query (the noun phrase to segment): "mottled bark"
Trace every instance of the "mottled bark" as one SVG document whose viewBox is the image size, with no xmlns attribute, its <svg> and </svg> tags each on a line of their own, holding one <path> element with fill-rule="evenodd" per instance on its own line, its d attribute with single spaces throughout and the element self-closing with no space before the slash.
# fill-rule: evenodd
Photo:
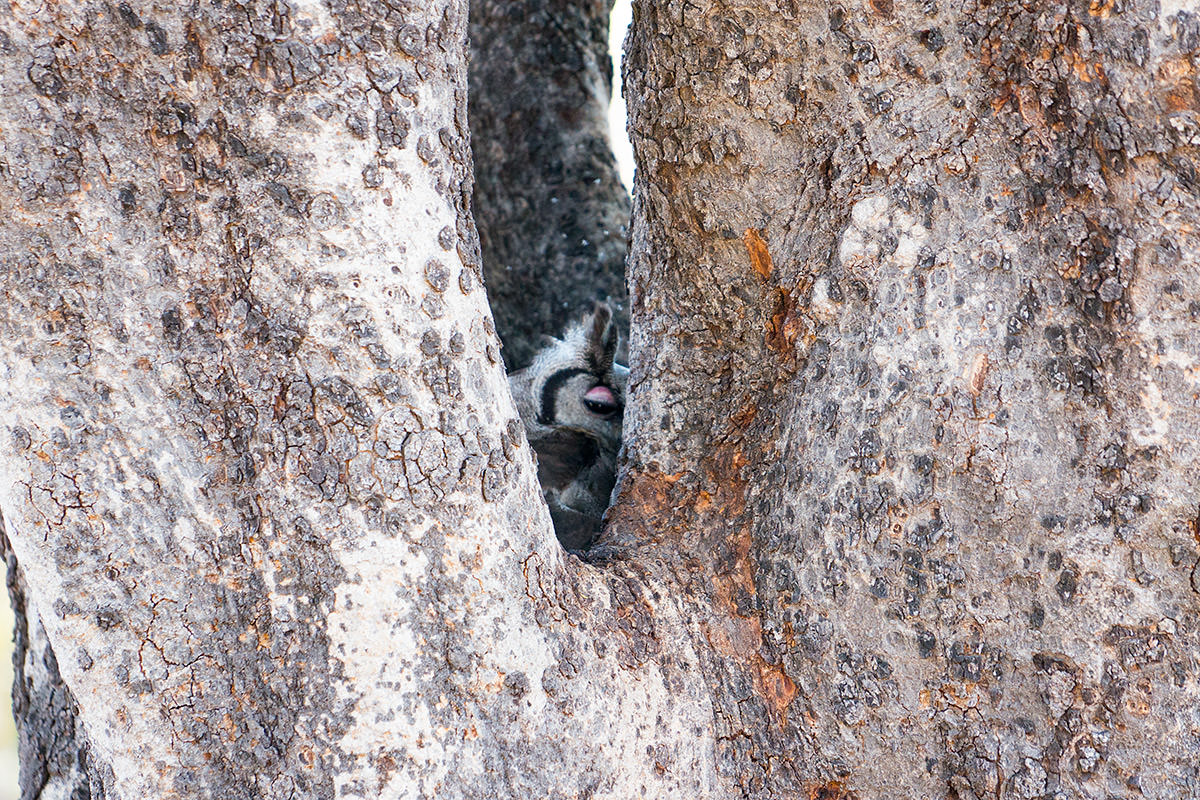
<svg viewBox="0 0 1200 800">
<path fill-rule="evenodd" d="M 227 4 L 187 8 L 85 2 L 48 4 L 0 19 L 4 193 L 0 194 L 0 381 L 0 498 L 12 547 L 15 601 L 26 633 L 23 676 L 24 796 L 144 798 L 701 796 L 715 785 L 704 675 L 674 598 L 633 567 L 601 571 L 566 557 L 554 537 L 507 384 L 480 278 L 467 145 L 465 4 Z"/>
<path fill-rule="evenodd" d="M 909 6 L 874 1 L 860 6 L 638 4 L 629 72 L 638 159 L 631 280 L 633 376 L 625 421 L 627 462 L 606 540 L 585 565 L 557 547 L 509 394 L 480 280 L 467 151 L 464 5 L 161 6 L 49 4 L 1 19 L 0 193 L 0 491 L 19 618 L 25 797 L 464 797 L 1197 798 L 1200 707 L 1197 443 L 1200 439 L 1195 69 L 1200 27 L 1188 12 L 1142 4 Z M 600 137 L 590 116 L 581 139 Z"/>
<path fill-rule="evenodd" d="M 476 611 L 455 591 L 467 559 L 483 559 L 506 593 L 521 582 L 521 559 L 553 546 L 508 393 L 481 285 L 474 229 L 468 211 L 471 182 L 466 117 L 466 6 L 441 3 L 406 9 L 339 4 L 228 4 L 190 9 L 80 3 L 29 8 L 3 18 L 3 192 L 2 414 L 0 497 L 24 587 L 25 663 L 42 658 L 45 675 L 24 674 L 22 691 L 55 699 L 48 712 L 31 699 L 22 727 L 25 740 L 45 743 L 23 751 L 26 797 L 60 796 L 45 777 L 63 773 L 71 755 L 55 746 L 86 730 L 86 750 L 106 794 L 118 797 L 367 796 L 390 785 L 433 786 L 452 768 L 431 746 L 440 738 L 460 740 L 469 705 L 437 706 L 443 685 L 477 662 L 492 680 L 509 650 L 482 659 L 448 633 L 467 636 L 477 623 L 521 643 L 521 615 L 479 593 Z M 487 771 L 457 767 L 460 789 Z M 501 531 L 513 531 L 526 546 L 516 552 Z M 522 665 L 539 647 L 516 647 Z M 52 652 L 34 634 L 39 620 Z M 55 669 L 70 692 L 57 694 Z"/>
<path fill-rule="evenodd" d="M 28 590 L 0 519 L 0 553 L 6 561 L 7 592 L 14 611 L 12 709 L 17 726 L 20 775 L 5 777 L 9 781 L 18 780 L 21 798 L 52 797 L 80 798 L 104 796 L 101 782 L 89 766 L 87 737 L 81 728 L 76 705 L 58 670 L 57 660 L 40 621 L 27 603 Z"/>
<path fill-rule="evenodd" d="M 612 0 L 556 0 L 550 3 L 473 0 L 471 12 L 470 120 L 475 167 L 475 218 L 479 229 L 488 295 L 509 368 L 526 366 L 546 335 L 555 335 L 600 299 L 611 301 L 621 329 L 627 329 L 624 276 L 629 198 L 619 178 L 608 138 L 607 116 L 612 88 L 611 60 L 608 53 L 608 17 Z"/>
<path fill-rule="evenodd" d="M 625 420 L 628 462 L 611 538 L 633 558 L 674 565 L 704 630 L 720 771 L 751 797 L 1099 798 L 1200 796 L 1200 597 L 1196 587 L 1200 366 L 1196 60 L 1200 38 L 1197 16 L 1155 3 L 871 3 L 857 4 L 637 3 L 626 77 L 638 167 L 630 270 L 633 388 Z"/>
</svg>

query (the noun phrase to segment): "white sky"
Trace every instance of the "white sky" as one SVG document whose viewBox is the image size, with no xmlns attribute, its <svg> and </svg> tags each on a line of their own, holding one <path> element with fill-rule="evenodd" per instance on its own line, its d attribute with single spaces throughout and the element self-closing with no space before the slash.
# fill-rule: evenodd
<svg viewBox="0 0 1200 800">
<path fill-rule="evenodd" d="M 609 115 L 610 137 L 616 157 L 621 178 L 627 189 L 631 189 L 634 169 L 633 155 L 626 131 L 626 111 L 621 84 L 621 62 L 624 39 L 631 20 L 631 0 L 615 0 L 610 19 L 609 49 L 613 59 L 614 71 L 614 91 Z"/>
</svg>

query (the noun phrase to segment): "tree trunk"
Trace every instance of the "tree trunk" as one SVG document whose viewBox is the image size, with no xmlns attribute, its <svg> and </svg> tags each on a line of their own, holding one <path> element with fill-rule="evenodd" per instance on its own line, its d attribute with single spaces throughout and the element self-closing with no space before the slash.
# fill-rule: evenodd
<svg viewBox="0 0 1200 800">
<path fill-rule="evenodd" d="M 26 603 L 28 593 L 0 519 L 0 550 L 6 561 L 7 589 L 15 611 L 14 650 L 14 683 L 12 689 L 12 710 L 18 725 L 18 755 L 21 775 L 5 777 L 9 782 L 19 778 L 22 797 L 49 796 L 61 790 L 65 797 L 104 797 L 102 782 L 90 762 L 90 752 L 73 697 L 61 677 L 54 652 L 36 615 L 31 613 Z"/>
<path fill-rule="evenodd" d="M 24 797 L 496 797 L 708 793 L 715 784 L 704 681 L 677 608 L 653 611 L 647 598 L 670 597 L 628 571 L 569 563 L 555 540 L 508 390 L 479 278 L 465 126 L 465 8 L 233 7 L 164 11 L 124 5 L 52 7 L 5 19 L 3 82 L 14 103 L 5 106 L 4 307 L 3 506 L 9 526 L 14 599 L 24 626 L 21 721 Z M 660 634 L 681 643 L 659 664 Z"/>
<path fill-rule="evenodd" d="M 466 123 L 466 5 L 227 5 L 174 9 L 77 3 L 22 9 L 0 22 L 3 148 L 0 491 L 19 638 L 18 704 L 24 797 L 478 797 L 1199 798 L 1200 698 L 1197 452 L 1200 284 L 1196 274 L 1196 18 L 1139 5 L 943 7 L 874 1 L 853 7 L 637 4 L 627 74 L 638 163 L 630 270 L 632 386 L 625 419 L 625 464 L 606 535 L 585 564 L 555 542 L 506 382 L 480 277 Z M 558 321 L 552 300 L 608 291 L 615 256 L 613 175 L 571 190 L 573 214 L 597 213 L 599 277 L 573 295 L 554 288 L 583 264 L 567 217 L 537 224 L 522 212 L 558 197 L 545 163 L 600 165 L 597 103 L 564 118 L 553 156 L 539 157 L 520 90 L 506 101 L 493 77 L 472 132 L 485 157 L 489 268 L 511 265 L 524 237 L 537 236 L 526 325 L 519 282 L 488 286 L 526 356 L 537 328 Z M 560 72 L 575 59 L 547 32 L 520 59 L 513 84 L 567 98 L 581 86 Z M 499 37 L 477 75 L 492 75 L 530 32 L 493 8 L 475 22 Z M 573 17 L 562 35 L 576 43 L 590 26 Z M 601 5 L 561 11 L 594 21 Z"/>
<path fill-rule="evenodd" d="M 612 0 L 569 0 L 518 2 L 511 0 L 474 0 L 471 11 L 470 117 L 475 171 L 475 219 L 479 228 L 488 294 L 509 367 L 525 367 L 547 334 L 555 335 L 598 300 L 610 300 L 621 328 L 627 328 L 624 275 L 629 198 L 619 178 L 607 133 L 612 77 L 608 45 L 608 19 Z"/>
<path fill-rule="evenodd" d="M 401 12 L 342 5 L 242 5 L 169 10 L 81 3 L 25 9 L 4 19 L 4 232 L 2 496 L 29 638 L 23 641 L 24 682 L 30 698 L 62 678 L 52 714 L 32 699 L 21 722 L 23 741 L 74 741 L 89 769 L 63 770 L 74 753 L 26 748 L 22 780 L 25 797 L 84 793 L 94 773 L 104 795 L 123 797 L 371 796 L 396 786 L 434 789 L 448 774 L 462 793 L 494 769 L 493 734 L 483 719 L 499 695 L 488 686 L 548 656 L 550 642 L 524 619 L 523 569 L 557 555 L 506 385 L 482 287 L 469 201 L 471 188 L 466 111 L 465 5 L 443 4 Z M 458 766 L 443 755 L 466 740 Z"/>
<path fill-rule="evenodd" d="M 937 5 L 870 1 L 853 6 L 637 3 L 626 77 L 638 167 L 630 271 L 633 390 L 625 421 L 627 465 L 612 532 L 634 559 L 672 563 L 701 620 L 721 770 L 752 797 L 1200 797 L 1200 673 L 1197 578 L 1200 275 L 1196 273 L 1198 191 L 1195 168 L 1197 17 L 1146 3 Z"/>
</svg>

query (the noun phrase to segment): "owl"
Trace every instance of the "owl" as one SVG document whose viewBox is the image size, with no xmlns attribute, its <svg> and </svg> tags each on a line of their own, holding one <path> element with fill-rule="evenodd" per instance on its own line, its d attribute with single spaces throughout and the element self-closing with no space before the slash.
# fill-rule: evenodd
<svg viewBox="0 0 1200 800">
<path fill-rule="evenodd" d="M 623 410 L 629 369 L 614 362 L 619 337 L 608 304 L 598 304 L 591 314 L 569 328 L 537 353 L 530 365 L 509 375 L 509 383 L 530 443 L 537 455 L 539 480 L 552 517 L 558 539 L 567 550 L 585 550 L 600 528 L 615 483 L 617 458 L 621 443 Z"/>
</svg>

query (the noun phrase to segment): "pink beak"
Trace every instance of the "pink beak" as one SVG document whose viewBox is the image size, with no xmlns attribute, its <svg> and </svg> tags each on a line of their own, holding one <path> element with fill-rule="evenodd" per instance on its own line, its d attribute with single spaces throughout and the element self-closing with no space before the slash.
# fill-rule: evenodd
<svg viewBox="0 0 1200 800">
<path fill-rule="evenodd" d="M 602 385 L 598 385 L 589 390 L 584 396 L 585 400 L 608 405 L 615 406 L 618 404 L 615 395 L 609 387 Z"/>
</svg>

